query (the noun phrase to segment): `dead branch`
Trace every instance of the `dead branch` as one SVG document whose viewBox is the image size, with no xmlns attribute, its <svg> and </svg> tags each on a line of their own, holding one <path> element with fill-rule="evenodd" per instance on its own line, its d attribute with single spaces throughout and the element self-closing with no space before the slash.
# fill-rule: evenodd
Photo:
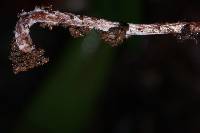
<svg viewBox="0 0 200 133">
<path fill-rule="evenodd" d="M 10 59 L 12 62 L 13 70 L 15 74 L 20 72 L 25 71 L 44 64 L 50 60 L 44 56 L 44 50 L 36 47 L 32 42 L 30 35 L 30 27 L 35 24 L 39 22 L 42 27 L 47 27 L 51 30 L 53 26 L 61 26 L 65 28 L 69 28 L 70 33 L 74 37 L 80 37 L 85 35 L 93 29 L 100 33 L 101 39 L 103 40 L 112 46 L 116 46 L 123 43 L 124 39 L 134 35 L 144 35 L 167 34 L 181 34 L 184 38 L 182 39 L 190 39 L 200 31 L 200 22 L 183 22 L 158 24 L 135 24 L 127 23 L 113 22 L 103 19 L 92 17 L 77 15 L 70 13 L 63 13 L 58 11 L 54 11 L 50 9 L 40 8 L 36 8 L 32 11 L 28 12 L 23 12 L 19 15 L 19 19 L 16 25 L 14 33 L 15 34 L 13 42 L 11 45 L 11 52 Z"/>
</svg>

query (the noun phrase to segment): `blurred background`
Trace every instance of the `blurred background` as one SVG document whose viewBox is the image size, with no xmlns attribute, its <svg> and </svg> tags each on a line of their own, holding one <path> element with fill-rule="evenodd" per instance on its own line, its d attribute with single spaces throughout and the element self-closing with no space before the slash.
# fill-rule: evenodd
<svg viewBox="0 0 200 133">
<path fill-rule="evenodd" d="M 53 5 L 54 9 L 62 11 L 69 11 L 74 13 L 105 18 L 109 20 L 136 23 L 151 23 L 166 22 L 189 21 L 198 21 L 200 17 L 199 0 L 190 0 L 2 0 L 0 3 L 0 23 L 1 27 L 0 36 L 0 133 L 160 133 L 200 133 L 200 127 L 200 42 L 196 44 L 194 41 L 185 41 L 180 43 L 173 35 L 139 36 L 135 36 L 126 40 L 122 45 L 113 48 L 101 41 L 98 34 L 94 31 L 85 37 L 75 39 L 70 36 L 68 30 L 61 27 L 55 27 L 51 32 L 47 29 L 43 29 L 36 25 L 31 28 L 31 35 L 34 42 L 46 50 L 46 55 L 50 57 L 50 61 L 48 64 L 30 71 L 14 75 L 11 67 L 11 63 L 8 59 L 9 53 L 9 45 L 14 35 L 13 32 L 17 19 L 17 14 L 23 10 L 28 11 L 33 10 L 35 6 Z"/>
</svg>

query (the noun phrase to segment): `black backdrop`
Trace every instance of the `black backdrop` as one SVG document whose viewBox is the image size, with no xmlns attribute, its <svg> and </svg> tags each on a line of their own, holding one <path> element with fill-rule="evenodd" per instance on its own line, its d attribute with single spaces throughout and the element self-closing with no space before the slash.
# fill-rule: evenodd
<svg viewBox="0 0 200 133">
<path fill-rule="evenodd" d="M 131 39 L 121 46 L 117 48 L 113 48 L 115 52 L 103 89 L 93 102 L 92 107 L 94 111 L 92 118 L 89 119 L 88 127 L 81 130 L 81 132 L 102 133 L 106 132 L 113 133 L 154 133 L 158 132 L 167 133 L 187 132 L 196 133 L 200 132 L 200 110 L 199 106 L 200 102 L 200 42 L 197 44 L 192 41 L 179 42 L 174 36 L 168 35 L 160 35 L 158 36 L 136 36 L 136 41 Z M 68 9 L 63 5 L 64 0 L 47 1 L 21 0 L 10 0 L 4 1 L 0 1 L 0 24 L 1 28 L 0 33 L 0 132 L 17 132 L 18 124 L 21 117 L 32 101 L 32 97 L 37 96 L 41 88 L 39 86 L 48 79 L 48 77 L 53 70 L 57 60 L 65 49 L 70 49 L 65 46 L 65 41 L 72 40 L 67 31 L 61 28 L 56 28 L 50 34 L 48 30 L 43 30 L 37 27 L 33 27 L 33 39 L 42 42 L 52 60 L 48 65 L 35 69 L 32 71 L 16 75 L 12 73 L 11 65 L 8 59 L 9 53 L 9 44 L 12 40 L 14 27 L 17 20 L 17 13 L 23 9 L 27 11 L 32 10 L 35 5 L 45 5 L 52 4 L 55 8 L 63 11 Z M 135 22 L 144 23 L 190 21 L 198 21 L 200 17 L 199 1 L 189 0 L 141 0 L 139 6 L 139 19 Z M 82 14 L 93 15 L 113 20 L 118 20 L 123 19 L 129 22 L 129 16 L 127 12 L 131 11 L 131 7 L 134 2 L 130 0 L 126 0 L 127 4 L 115 6 L 122 1 L 106 0 L 99 8 L 92 7 L 102 2 L 100 1 L 86 1 L 90 4 L 85 8 L 79 11 L 74 11 Z M 58 132 L 50 128 L 39 126 L 29 128 L 22 122 L 20 129 L 26 128 L 25 132 L 31 132 L 32 128 L 36 132 Z M 129 1 L 130 3 L 129 11 L 125 11 Z M 62 79 L 63 82 L 69 79 Z M 49 37 L 52 39 L 43 39 Z M 132 42 L 138 42 L 133 45 Z M 107 11 L 104 11 L 104 6 Z M 77 80 L 72 81 L 77 83 Z"/>
</svg>

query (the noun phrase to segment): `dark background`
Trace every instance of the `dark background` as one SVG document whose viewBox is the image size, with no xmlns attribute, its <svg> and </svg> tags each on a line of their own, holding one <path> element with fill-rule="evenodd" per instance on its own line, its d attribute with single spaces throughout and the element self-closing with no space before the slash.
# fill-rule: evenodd
<svg viewBox="0 0 200 133">
<path fill-rule="evenodd" d="M 136 36 L 130 38 L 120 46 L 113 48 L 101 41 L 97 33 L 92 32 L 86 37 L 75 39 L 70 36 L 68 30 L 61 27 L 56 27 L 51 31 L 41 28 L 37 25 L 33 26 L 31 30 L 31 35 L 35 43 L 46 49 L 46 54 L 51 58 L 48 64 L 30 71 L 16 75 L 12 73 L 11 63 L 8 59 L 9 53 L 9 45 L 14 35 L 13 32 L 17 19 L 17 14 L 23 9 L 27 11 L 33 10 L 35 6 L 48 5 L 52 4 L 55 10 L 67 11 L 90 16 L 102 17 L 114 21 L 121 21 L 135 23 L 151 23 L 166 22 L 189 21 L 198 21 L 200 17 L 199 1 L 189 0 L 79 0 L 10 0 L 4 0 L 0 2 L 0 24 L 1 28 L 0 33 L 0 133 L 85 133 L 154 133 L 160 132 L 165 133 L 200 133 L 200 45 L 191 40 L 180 42 L 172 35 Z"/>
</svg>

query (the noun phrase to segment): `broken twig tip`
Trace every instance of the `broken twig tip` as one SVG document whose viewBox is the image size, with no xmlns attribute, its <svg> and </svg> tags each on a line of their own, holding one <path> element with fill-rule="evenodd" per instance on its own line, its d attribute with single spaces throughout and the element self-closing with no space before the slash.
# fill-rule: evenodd
<svg viewBox="0 0 200 133">
<path fill-rule="evenodd" d="M 20 51 L 16 44 L 12 44 L 11 47 L 11 53 L 9 58 L 12 62 L 13 71 L 15 74 L 19 74 L 18 73 L 27 71 L 31 69 L 47 63 L 49 60 L 48 58 L 44 57 L 44 50 L 40 49 L 35 49 L 30 52 L 25 53 L 25 52 Z"/>
</svg>

